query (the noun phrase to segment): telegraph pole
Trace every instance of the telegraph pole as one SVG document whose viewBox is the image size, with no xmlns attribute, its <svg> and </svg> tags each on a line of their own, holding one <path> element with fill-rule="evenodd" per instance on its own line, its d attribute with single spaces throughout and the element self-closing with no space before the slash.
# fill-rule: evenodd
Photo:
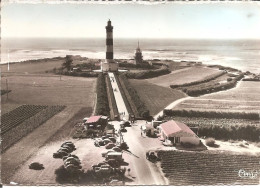
<svg viewBox="0 0 260 188">
<path fill-rule="evenodd" d="M 8 99 L 8 92 L 9 94 L 8 85 L 8 80 L 6 78 L 6 84 L 7 96 L 7 101 Z"/>
</svg>

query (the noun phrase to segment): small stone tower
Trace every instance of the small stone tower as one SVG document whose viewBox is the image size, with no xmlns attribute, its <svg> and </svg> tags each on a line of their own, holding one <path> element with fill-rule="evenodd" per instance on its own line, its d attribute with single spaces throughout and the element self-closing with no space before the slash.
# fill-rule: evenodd
<svg viewBox="0 0 260 188">
<path fill-rule="evenodd" d="M 143 62 L 143 58 L 142 53 L 139 46 L 139 40 L 138 42 L 138 46 L 136 50 L 135 57 L 135 64 L 141 64 Z"/>
</svg>

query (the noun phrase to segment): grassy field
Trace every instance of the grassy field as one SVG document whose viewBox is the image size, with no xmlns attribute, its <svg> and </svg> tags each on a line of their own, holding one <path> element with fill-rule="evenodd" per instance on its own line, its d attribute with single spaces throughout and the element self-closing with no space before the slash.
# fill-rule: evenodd
<svg viewBox="0 0 260 188">
<path fill-rule="evenodd" d="M 49 71 L 56 67 L 56 68 L 60 67 L 63 62 L 64 62 L 64 58 L 59 58 L 55 59 L 43 59 L 35 61 L 35 60 L 28 61 L 21 63 L 14 63 L 9 64 L 10 66 L 9 74 L 12 73 L 27 74 L 32 73 L 30 74 L 41 73 L 45 73 L 45 71 Z M 7 64 L 5 64 L 0 66 L 2 74 L 3 73 L 7 73 L 8 71 L 7 67 L 8 68 Z"/>
<path fill-rule="evenodd" d="M 169 88 L 166 88 L 156 85 L 144 80 L 137 80 L 129 79 L 129 80 L 131 84 L 136 90 L 141 99 L 145 104 L 150 111 L 150 115 L 154 115 L 161 111 L 162 110 L 168 105 L 177 99 L 185 97 L 186 95 L 180 91 Z"/>
<path fill-rule="evenodd" d="M 220 152 L 204 151 L 206 152 L 191 152 L 169 151 L 159 151 L 158 156 L 162 159 L 161 163 L 161 167 L 163 172 L 169 181 L 169 185 L 183 185 L 187 186 L 198 185 L 232 185 L 236 184 L 245 185 L 259 185 L 259 177 L 251 178 L 247 177 L 243 177 L 243 173 L 238 174 L 240 169 L 244 170 L 247 172 L 256 172 L 260 167 L 259 160 L 259 156 L 249 155 L 242 155 Z"/>
<path fill-rule="evenodd" d="M 191 82 L 203 79 L 205 77 L 218 72 L 220 70 L 216 69 L 210 68 L 203 66 L 192 66 L 194 67 L 190 67 L 181 69 L 174 71 L 173 71 L 169 74 L 165 75 L 150 79 L 147 79 L 149 82 L 160 86 L 167 87 L 168 87 L 173 84 L 182 84 Z"/>
<path fill-rule="evenodd" d="M 87 78 L 64 76 L 60 77 L 49 73 L 45 73 L 46 70 L 51 70 L 52 68 L 61 66 L 62 60 L 48 60 L 50 61 L 41 60 L 36 63 L 18 63 L 10 65 L 11 70 L 8 74 L 6 71 L 6 65 L 1 66 L 2 71 L 1 80 L 1 89 L 6 89 L 6 79 L 8 83 L 8 89 L 13 91 L 8 94 L 8 100 L 6 94 L 1 96 L 1 111 L 2 115 L 13 110 L 19 106 L 26 104 L 31 105 L 63 105 L 67 107 L 64 110 L 51 118 L 46 122 L 21 139 L 2 154 L 1 161 L 2 162 L 1 171 L 2 180 L 5 184 L 9 184 L 15 171 L 33 155 L 38 152 L 41 147 L 43 147 L 50 137 L 57 138 L 56 132 L 66 126 L 70 127 L 67 131 L 71 132 L 70 128 L 74 126 L 74 122 L 81 121 L 83 117 L 86 117 L 92 114 L 95 102 L 96 82 L 96 78 Z M 53 154 L 51 153 L 45 153 L 46 159 L 50 156 Z M 64 137 L 60 138 L 60 143 L 69 137 Z M 75 116 L 80 110 L 80 116 Z M 24 168 L 28 168 L 28 166 L 24 166 Z"/>
<path fill-rule="evenodd" d="M 207 95 L 190 99 L 182 102 L 173 109 L 199 110 L 202 111 L 208 110 L 206 111 L 225 111 L 246 112 L 259 112 L 260 108 L 260 95 L 259 97 L 260 89 L 260 84 L 259 82 L 255 82 L 249 81 L 245 82 L 241 81 L 236 88 Z"/>
<path fill-rule="evenodd" d="M 2 108 L 4 112 L 12 106 L 22 104 L 27 104 L 50 105 L 68 105 L 89 106 L 93 106 L 94 102 L 95 84 L 95 78 L 84 78 L 76 77 L 62 76 L 61 78 L 54 75 L 43 76 L 39 75 L 10 75 L 6 77 L 2 77 L 1 82 L 2 88 L 6 87 L 6 78 L 8 81 L 8 88 L 11 88 L 12 92 L 10 92 L 7 99 L 6 95 L 1 95 Z"/>
</svg>

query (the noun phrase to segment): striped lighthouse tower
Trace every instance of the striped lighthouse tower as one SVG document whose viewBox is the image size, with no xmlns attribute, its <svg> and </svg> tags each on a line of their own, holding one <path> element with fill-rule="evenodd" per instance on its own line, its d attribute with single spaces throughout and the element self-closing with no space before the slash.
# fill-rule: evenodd
<svg viewBox="0 0 260 188">
<path fill-rule="evenodd" d="M 101 69 L 104 72 L 108 72 L 112 71 L 113 72 L 118 71 L 118 61 L 117 63 L 114 59 L 113 48 L 113 25 L 112 27 L 110 19 L 107 23 L 106 30 L 106 60 L 102 62 Z"/>
<path fill-rule="evenodd" d="M 108 60 L 112 60 L 113 58 L 113 26 L 111 24 L 110 18 L 108 22 L 107 21 L 106 32 L 106 59 Z"/>
</svg>

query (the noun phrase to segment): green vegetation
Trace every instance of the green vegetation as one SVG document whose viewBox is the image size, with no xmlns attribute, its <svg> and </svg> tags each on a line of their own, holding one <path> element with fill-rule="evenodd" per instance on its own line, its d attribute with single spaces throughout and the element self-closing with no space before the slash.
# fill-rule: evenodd
<svg viewBox="0 0 260 188">
<path fill-rule="evenodd" d="M 205 141 L 206 145 L 212 147 L 216 146 L 215 145 L 215 139 L 210 137 L 211 138 L 207 138 Z"/>
<path fill-rule="evenodd" d="M 239 177 L 238 173 L 240 169 L 259 169 L 259 156 L 249 155 L 241 155 L 228 153 L 208 151 L 198 152 L 191 152 L 169 151 L 161 150 L 163 151 L 158 151 L 158 156 L 161 160 L 161 165 L 162 171 L 165 175 L 165 176 L 169 181 L 169 185 L 183 185 L 187 186 L 202 185 L 226 185 L 243 184 L 247 185 L 251 184 L 258 185 L 260 180 L 257 178 L 243 178 Z"/>
<path fill-rule="evenodd" d="M 69 76 L 84 77 L 98 77 L 99 73 L 95 72 L 62 72 L 59 74 L 61 74 Z"/>
<path fill-rule="evenodd" d="M 214 80 L 204 83 L 190 86 L 186 87 L 181 87 L 178 89 L 183 89 L 181 90 L 191 96 L 197 96 L 209 93 L 225 90 L 230 89 L 236 86 L 237 82 L 237 81 L 241 80 L 244 76 L 244 74 L 242 73 L 232 79 L 231 81 L 226 81 L 222 83 L 218 82 L 220 81 L 215 82 Z"/>
<path fill-rule="evenodd" d="M 137 92 L 140 98 L 144 103 L 149 110 L 151 115 L 155 115 L 161 111 L 167 106 L 171 103 L 177 100 L 186 96 L 183 92 L 178 90 L 164 87 L 153 84 L 145 80 L 138 80 L 133 79 L 129 80 L 130 83 Z"/>
<path fill-rule="evenodd" d="M 2 147 L 2 151 L 6 150 L 6 149 L 12 145 L 20 139 L 48 120 L 56 114 L 61 111 L 66 107 L 64 106 L 51 106 L 29 105 L 22 105 L 17 108 L 5 114 L 1 117 L 1 125 L 2 131 L 1 129 Z"/>
<path fill-rule="evenodd" d="M 31 105 L 22 105 L 8 113 L 5 113 L 5 114 L 1 116 L 1 134 L 3 134 L 22 123 L 24 121 L 28 119 L 44 109 L 45 109 L 49 106 Z"/>
<path fill-rule="evenodd" d="M 98 76 L 96 88 L 97 96 L 96 110 L 95 113 L 97 115 L 103 115 L 108 116 L 110 115 L 110 111 L 109 106 L 107 92 L 106 88 L 105 75 L 102 73 L 101 72 Z"/>
<path fill-rule="evenodd" d="M 168 116 L 160 119 L 163 120 L 168 120 L 173 119 L 176 121 L 182 122 L 186 124 L 190 127 L 198 127 L 198 136 L 201 137 L 212 137 L 216 139 L 231 140 L 229 139 L 236 140 L 241 140 L 241 139 L 250 141 L 254 141 L 258 142 L 260 133 L 259 120 L 237 119 L 216 118 L 198 117 L 188 117 L 172 116 Z"/>
<path fill-rule="evenodd" d="M 259 120 L 259 115 L 258 113 L 254 113 L 236 112 L 230 112 L 212 111 L 202 111 L 184 110 L 164 110 L 164 115 L 168 116 L 172 116 L 191 117 L 197 117 L 214 118 L 218 118 L 237 119 L 244 119 Z"/>
<path fill-rule="evenodd" d="M 129 114 L 133 114 L 133 110 L 132 109 L 133 105 L 131 105 L 131 103 L 133 104 L 132 99 L 131 101 L 131 97 L 129 97 L 129 95 L 128 91 L 125 86 L 121 79 L 118 78 L 118 75 L 115 75 L 116 82 L 118 83 L 119 90 L 121 91 L 122 97 L 126 106 L 127 110 Z M 137 117 L 137 114 L 134 115 Z"/>
<path fill-rule="evenodd" d="M 109 101 L 110 111 L 110 118 L 112 119 L 116 118 L 114 117 L 119 115 L 119 113 L 117 107 L 115 98 L 112 87 L 110 80 L 109 82 L 109 77 L 110 76 L 106 75 L 106 79 L 107 89 L 108 99 L 110 102 Z"/>
<path fill-rule="evenodd" d="M 126 63 L 128 62 L 126 61 L 122 62 L 119 62 L 119 67 L 121 67 L 133 69 L 133 68 L 136 69 L 155 69 L 155 68 L 154 66 L 149 64 L 149 63 L 145 61 L 141 64 Z"/>
<path fill-rule="evenodd" d="M 200 80 L 191 82 L 178 85 L 177 84 L 175 85 L 170 85 L 170 87 L 174 89 L 174 88 L 183 87 L 191 86 L 196 85 L 203 83 L 208 82 L 217 78 L 227 73 L 225 71 L 221 71 L 209 76 L 207 76 L 204 78 Z"/>
<path fill-rule="evenodd" d="M 156 77 L 163 75 L 168 74 L 171 72 L 167 66 L 162 66 L 161 68 L 154 70 L 147 70 L 135 73 L 132 72 L 128 72 L 124 73 L 127 78 L 134 79 L 146 79 Z"/>
<path fill-rule="evenodd" d="M 120 74 L 120 77 L 122 81 L 122 82 L 126 88 L 128 92 L 131 97 L 131 102 L 132 100 L 138 112 L 139 117 L 148 118 L 150 115 L 149 111 L 142 100 L 140 98 L 137 92 L 132 86 L 129 82 L 126 76 L 122 74 L 121 76 Z"/>
<path fill-rule="evenodd" d="M 73 60 L 71 55 L 66 55 L 65 61 L 62 65 L 63 68 L 67 69 L 67 71 L 70 71 L 72 67 L 73 62 L 72 64 Z"/>
</svg>

